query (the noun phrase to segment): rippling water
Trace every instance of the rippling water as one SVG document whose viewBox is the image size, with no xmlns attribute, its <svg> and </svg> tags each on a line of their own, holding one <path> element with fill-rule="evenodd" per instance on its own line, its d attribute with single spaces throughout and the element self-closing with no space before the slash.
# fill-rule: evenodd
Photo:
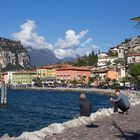
<svg viewBox="0 0 140 140">
<path fill-rule="evenodd" d="M 12 91 L 8 91 L 8 104 L 5 106 L 0 106 L 0 136 L 1 136 L 6 133 L 10 134 L 10 136 L 16 136 L 20 135 L 23 131 L 32 131 L 40 129 L 47 126 L 52 123 L 57 122 L 63 122 L 69 120 L 78 116 L 79 114 L 79 93 L 77 92 L 62 92 L 50 91 L 28 90 L 10 90 Z M 107 107 L 107 108 L 111 106 L 110 102 L 109 101 L 109 96 L 103 95 L 91 94 L 87 94 L 87 97 L 91 102 L 93 106 L 93 112 L 97 111 L 100 108 Z"/>
</svg>

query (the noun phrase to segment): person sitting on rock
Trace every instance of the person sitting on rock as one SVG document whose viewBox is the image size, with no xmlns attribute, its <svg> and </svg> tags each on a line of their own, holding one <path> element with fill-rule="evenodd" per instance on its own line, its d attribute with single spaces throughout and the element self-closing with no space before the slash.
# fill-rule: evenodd
<svg viewBox="0 0 140 140">
<path fill-rule="evenodd" d="M 130 109 L 130 104 L 128 100 L 127 96 L 122 93 L 121 94 L 119 89 L 116 89 L 115 91 L 117 98 L 117 99 L 110 98 L 110 99 L 112 102 L 114 106 L 114 112 L 115 114 L 118 113 L 118 107 L 122 112 L 123 113 L 127 114 L 128 112 L 129 107 Z"/>
<path fill-rule="evenodd" d="M 91 113 L 92 109 L 92 106 L 90 102 L 88 102 L 90 101 L 86 99 L 86 94 L 85 93 L 81 93 L 80 96 L 80 116 L 85 116 L 89 117 Z"/>
</svg>

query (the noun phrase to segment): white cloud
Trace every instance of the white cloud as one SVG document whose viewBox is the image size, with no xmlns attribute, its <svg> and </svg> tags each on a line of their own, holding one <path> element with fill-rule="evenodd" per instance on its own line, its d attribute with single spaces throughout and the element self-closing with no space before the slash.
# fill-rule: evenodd
<svg viewBox="0 0 140 140">
<path fill-rule="evenodd" d="M 84 30 L 79 33 L 77 33 L 73 30 L 69 30 L 65 33 L 66 35 L 64 39 L 59 38 L 55 46 L 54 52 L 58 58 L 70 57 L 74 57 L 78 55 L 82 56 L 86 54 L 88 55 L 93 50 L 97 52 L 98 47 L 97 46 L 92 44 L 92 38 L 90 37 L 87 38 L 86 36 L 88 32 L 88 30 Z"/>
<path fill-rule="evenodd" d="M 22 44 L 26 47 L 31 47 L 35 49 L 43 49 L 41 48 L 46 49 L 44 48 L 52 49 L 52 45 L 47 42 L 46 41 L 44 37 L 43 36 L 39 36 L 35 31 L 36 28 L 35 21 L 31 20 L 26 20 L 28 21 L 20 26 L 21 27 L 21 31 L 17 33 L 13 33 L 12 36 L 15 38 L 13 39 L 20 40 Z"/>
<path fill-rule="evenodd" d="M 96 49 L 97 47 L 97 46 L 92 44 L 92 38 L 90 37 L 86 37 L 88 33 L 88 30 L 84 30 L 78 33 L 75 31 L 70 29 L 66 31 L 64 39 L 60 38 L 57 41 L 54 45 L 50 44 L 43 36 L 38 35 L 38 34 L 35 29 L 36 29 L 36 26 L 35 21 L 31 20 L 27 20 L 27 22 L 26 22 L 19 27 L 21 27 L 21 31 L 12 34 L 12 35 L 16 40 L 20 40 L 22 44 L 26 47 L 31 47 L 35 49 L 44 49 L 46 48 L 52 50 L 58 58 L 70 57 L 74 57 L 78 55 L 83 56 L 81 55 L 89 54 L 91 51 Z"/>
<path fill-rule="evenodd" d="M 82 41 L 81 46 L 85 46 L 90 44 L 92 42 L 92 38 L 91 37 L 89 38 L 83 42 Z"/>
<path fill-rule="evenodd" d="M 65 39 L 61 39 L 60 37 L 55 45 L 56 48 L 67 49 L 71 49 L 75 50 L 80 44 L 81 43 L 81 39 L 88 33 L 88 30 L 82 31 L 78 34 L 75 34 L 77 33 L 73 30 L 69 30 L 64 34 L 66 34 Z"/>
</svg>

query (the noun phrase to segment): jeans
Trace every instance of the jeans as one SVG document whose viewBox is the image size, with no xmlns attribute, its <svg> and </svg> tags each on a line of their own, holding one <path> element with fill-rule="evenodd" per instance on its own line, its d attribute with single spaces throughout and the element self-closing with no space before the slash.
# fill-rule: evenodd
<svg viewBox="0 0 140 140">
<path fill-rule="evenodd" d="M 123 112 L 126 112 L 129 108 L 130 107 L 125 107 L 123 104 L 119 103 L 114 103 L 114 112 L 118 112 L 118 108 L 119 109 Z"/>
</svg>

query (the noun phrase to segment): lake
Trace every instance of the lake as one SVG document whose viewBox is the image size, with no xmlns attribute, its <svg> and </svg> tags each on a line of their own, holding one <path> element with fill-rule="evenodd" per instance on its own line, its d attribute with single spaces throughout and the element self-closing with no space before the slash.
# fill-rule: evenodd
<svg viewBox="0 0 140 140">
<path fill-rule="evenodd" d="M 44 127 L 46 127 L 50 124 L 60 122 L 58 123 L 64 122 L 77 117 L 79 114 L 79 97 L 80 93 L 78 92 L 64 92 L 56 91 L 34 90 L 9 90 L 8 93 L 8 102 L 6 106 L 0 106 L 0 136 L 5 135 L 3 134 L 7 133 L 11 136 L 18 136 L 24 131 L 33 131 L 38 130 Z M 87 94 L 87 98 L 91 101 L 93 107 L 91 111 L 95 112 L 100 108 L 107 108 L 111 107 L 111 104 L 109 100 L 110 97 L 106 95 L 101 95 L 93 93 L 94 94 Z"/>
</svg>

